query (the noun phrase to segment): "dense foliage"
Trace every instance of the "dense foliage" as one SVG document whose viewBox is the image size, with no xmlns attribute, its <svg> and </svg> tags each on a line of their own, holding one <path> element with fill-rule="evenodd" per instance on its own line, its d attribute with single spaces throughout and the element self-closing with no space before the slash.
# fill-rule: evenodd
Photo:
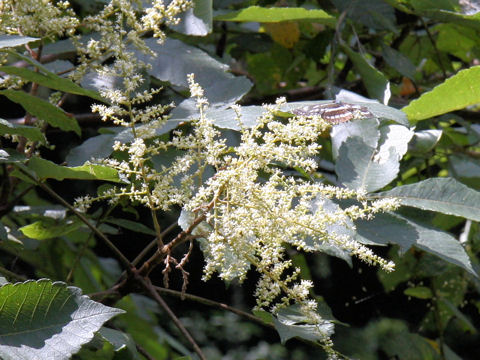
<svg viewBox="0 0 480 360">
<path fill-rule="evenodd" d="M 480 319 L 480 284 L 478 273 L 480 202 L 480 130 L 478 111 L 480 95 L 480 6 L 465 0 L 321 0 L 314 2 L 168 1 L 103 0 L 73 1 L 0 0 L 1 189 L 0 194 L 0 359 L 303 359 L 322 358 L 475 359 Z"/>
</svg>

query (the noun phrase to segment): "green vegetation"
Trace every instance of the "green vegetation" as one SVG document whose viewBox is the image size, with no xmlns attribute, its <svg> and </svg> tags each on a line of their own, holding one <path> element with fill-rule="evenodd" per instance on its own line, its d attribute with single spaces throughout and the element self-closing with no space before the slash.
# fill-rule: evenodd
<svg viewBox="0 0 480 360">
<path fill-rule="evenodd" d="M 476 359 L 480 310 L 479 254 L 480 250 L 480 64 L 480 7 L 467 1 L 387 0 L 295 2 L 284 3 L 189 0 L 158 1 L 112 0 L 67 1 L 5 0 L 0 5 L 0 166 L 0 359 L 367 359 Z"/>
</svg>

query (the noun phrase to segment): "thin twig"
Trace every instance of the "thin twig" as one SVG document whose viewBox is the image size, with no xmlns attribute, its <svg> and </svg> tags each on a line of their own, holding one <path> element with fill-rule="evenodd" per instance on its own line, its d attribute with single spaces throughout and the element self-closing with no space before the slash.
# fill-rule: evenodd
<svg viewBox="0 0 480 360">
<path fill-rule="evenodd" d="M 274 325 L 270 323 L 265 322 L 260 318 L 246 312 L 230 306 L 223 303 L 218 302 L 198 296 L 186 293 L 182 294 L 182 292 L 165 288 L 154 286 L 157 291 L 164 294 L 180 298 L 184 297 L 183 298 L 188 300 L 197 302 L 202 304 L 220 309 L 229 311 L 237 315 L 264 326 L 274 329 Z"/>
<path fill-rule="evenodd" d="M 102 239 L 107 246 L 111 249 L 126 268 L 127 272 L 131 271 L 133 266 L 130 262 L 116 246 L 100 231 L 93 225 L 90 222 L 84 215 L 80 213 L 71 205 L 67 202 L 47 185 L 39 181 L 37 181 L 40 187 L 50 194 L 71 211 L 100 238 Z"/>
<path fill-rule="evenodd" d="M 135 267 L 140 261 L 150 250 L 154 248 L 157 243 L 158 243 L 156 238 L 150 242 L 137 256 L 132 262 L 132 263 Z M 162 238 L 163 238 L 176 227 L 178 226 L 178 222 L 174 222 L 165 229 L 161 234 Z"/>
<path fill-rule="evenodd" d="M 146 260 L 142 266 L 139 270 L 139 274 L 144 276 L 151 272 L 155 266 L 161 262 L 165 256 L 167 254 L 175 247 L 188 240 L 189 240 L 189 236 L 198 224 L 205 220 L 206 216 L 204 215 L 199 215 L 187 229 L 179 233 L 173 240 L 156 251 L 150 258 L 151 259 Z"/>
<path fill-rule="evenodd" d="M 137 351 L 142 355 L 148 360 L 155 360 L 155 358 L 148 353 L 143 347 L 138 344 L 135 344 L 136 346 Z"/>
<path fill-rule="evenodd" d="M 68 275 L 67 276 L 65 281 L 68 283 L 71 279 L 76 268 L 76 267 L 80 261 L 80 260 L 84 255 L 86 251 L 91 238 L 92 238 L 93 233 L 90 233 L 86 240 L 84 242 L 80 250 L 77 254 L 74 261 L 73 265 L 72 265 Z M 98 228 L 101 224 L 103 220 L 104 219 L 112 212 L 115 207 L 116 206 L 112 206 L 107 209 L 107 210 L 103 216 L 97 220 L 95 227 Z"/>
<path fill-rule="evenodd" d="M 21 275 L 19 275 L 11 271 L 4 268 L 5 267 L 0 267 L 0 274 L 1 274 L 7 277 L 14 279 L 18 281 L 26 281 L 27 279 L 27 278 Z"/>
<path fill-rule="evenodd" d="M 426 31 L 428 37 L 436 54 L 438 59 L 438 63 L 442 72 L 445 81 L 446 77 L 447 79 L 447 74 L 442 61 L 441 55 L 436 45 L 432 35 L 428 27 L 422 17 L 419 17 L 422 24 Z"/>
<path fill-rule="evenodd" d="M 20 168 L 19 168 L 22 172 L 24 174 L 34 181 L 44 190 L 57 200 L 59 202 L 66 207 L 71 211 L 100 238 L 104 241 L 104 242 L 115 254 L 124 266 L 128 272 L 132 272 L 133 265 L 130 262 L 116 246 L 100 231 L 93 225 L 90 222 L 84 215 L 80 213 L 70 204 L 66 201 L 52 189 L 47 185 L 39 180 L 28 172 Z"/>
<path fill-rule="evenodd" d="M 332 39 L 330 49 L 331 54 L 329 63 L 327 67 L 327 77 L 326 94 L 328 98 L 332 98 L 333 96 L 332 88 L 334 84 L 335 66 L 335 56 L 338 45 L 342 43 L 341 35 L 341 27 L 347 15 L 348 9 L 341 13 L 337 21 L 335 31 L 335 35 Z"/>
<path fill-rule="evenodd" d="M 197 354 L 202 360 L 206 360 L 206 358 L 202 351 L 188 331 L 181 322 L 168 305 L 159 294 L 148 278 L 144 279 L 139 276 L 139 279 L 145 289 L 151 294 L 154 299 L 166 312 L 180 331 L 190 343 Z"/>
<path fill-rule="evenodd" d="M 5 206 L 4 204 L 3 197 L 3 193 L 2 195 L 2 199 L 0 203 L 0 218 L 11 211 L 16 204 L 30 191 L 34 189 L 34 185 L 30 185 L 32 186 L 29 186 L 25 189 L 12 200 L 8 203 L 7 204 L 5 200 Z M 9 185 L 8 183 L 6 186 Z"/>
</svg>

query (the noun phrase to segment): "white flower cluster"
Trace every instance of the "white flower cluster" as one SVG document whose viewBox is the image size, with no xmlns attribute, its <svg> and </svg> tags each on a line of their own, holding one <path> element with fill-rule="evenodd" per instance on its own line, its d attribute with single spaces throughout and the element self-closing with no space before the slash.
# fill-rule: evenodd
<svg viewBox="0 0 480 360">
<path fill-rule="evenodd" d="M 191 0 L 171 0 L 166 7 L 163 0 L 152 0 L 152 7 L 145 9 L 145 14 L 141 19 L 144 27 L 153 30 L 154 36 L 158 38 L 161 43 L 165 40 L 166 36 L 162 28 L 163 24 L 165 23 L 169 25 L 176 25 L 181 21 L 177 16 L 191 8 L 193 4 Z"/>
<path fill-rule="evenodd" d="M 2 0 L 0 3 L 0 32 L 27 36 L 52 38 L 67 35 L 72 35 L 79 23 L 68 1 L 32 0 Z"/>
<path fill-rule="evenodd" d="M 207 119 L 200 118 L 197 126 L 203 125 L 203 138 L 210 140 L 203 143 L 201 151 L 205 160 L 217 170 L 184 205 L 184 209 L 194 213 L 205 212 L 211 229 L 202 242 L 202 248 L 206 256 L 204 280 L 216 272 L 226 281 L 235 278 L 244 279 L 252 264 L 262 275 L 256 290 L 258 308 L 269 307 L 275 311 L 279 305 L 285 305 L 293 301 L 314 308 L 308 299 L 311 282 L 299 280 L 299 270 L 294 268 L 285 255 L 285 245 L 290 245 L 300 251 L 321 251 L 323 245 L 333 246 L 359 258 L 367 263 L 379 265 L 387 271 L 393 270 L 394 264 L 377 256 L 370 249 L 351 238 L 354 227 L 352 220 L 371 218 L 375 213 L 395 209 L 399 203 L 392 199 L 369 202 L 363 193 L 313 182 L 309 180 L 287 176 L 281 169 L 298 167 L 309 173 L 316 169 L 315 156 L 320 149 L 316 139 L 329 125 L 320 119 L 313 121 L 298 116 L 287 122 L 276 121 L 274 115 L 282 103 L 281 99 L 277 104 L 269 107 L 253 129 L 243 129 L 241 144 L 232 150 L 223 148 L 224 144 L 215 138 L 215 131 Z M 339 206 L 332 207 L 331 198 L 341 199 L 354 198 L 360 205 L 351 205 L 344 209 Z M 191 93 L 198 95 L 200 105 L 203 94 L 190 78 Z M 350 228 L 350 233 L 337 230 Z"/>
<path fill-rule="evenodd" d="M 128 144 L 116 143 L 114 149 L 128 154 L 128 160 L 105 159 L 104 163 L 117 169 L 130 184 L 126 187 L 109 189 L 101 198 L 114 202 L 125 196 L 142 203 L 154 210 L 169 210 L 172 205 L 179 205 L 192 214 L 206 215 L 206 224 L 203 228 L 201 244 L 206 258 L 204 280 L 216 273 L 224 280 L 244 279 L 252 265 L 261 273 L 256 292 L 258 307 L 276 311 L 278 307 L 294 302 L 313 310 L 315 306 L 308 298 L 312 282 L 300 280 L 298 271 L 286 257 L 285 244 L 296 250 L 308 252 L 322 251 L 325 246 L 330 246 L 357 257 L 370 264 L 377 264 L 387 271 L 393 270 L 394 264 L 377 256 L 368 248 L 353 239 L 354 219 L 370 219 L 375 213 L 395 209 L 399 204 L 393 199 L 368 201 L 364 193 L 327 185 L 304 178 L 288 176 L 283 168 L 302 168 L 306 174 L 316 171 L 315 157 L 321 149 L 317 142 L 318 137 L 329 125 L 320 118 L 316 120 L 294 117 L 287 122 L 276 120 L 274 114 L 285 101 L 281 100 L 274 105 L 268 106 L 255 127 L 242 130 L 241 143 L 233 149 L 227 147 L 219 132 L 205 115 L 207 104 L 202 91 L 191 74 L 188 78 L 191 92 L 196 98 L 201 117 L 192 123 L 191 133 L 176 132 L 171 141 L 147 140 L 153 135 L 140 136 L 136 126 L 132 127 L 134 140 Z M 156 169 L 149 164 L 149 160 L 160 152 L 172 147 L 184 152 L 169 164 Z M 329 199 L 355 199 L 355 204 L 342 208 Z M 97 107 L 105 118 L 112 117 L 107 108 Z M 212 176 L 205 178 L 206 169 L 215 169 Z M 127 122 L 119 120 L 120 125 L 128 126 Z M 87 204 L 79 203 L 84 209 Z"/>
<path fill-rule="evenodd" d="M 394 264 L 374 254 L 369 248 L 354 240 L 354 219 L 369 219 L 379 212 L 395 209 L 399 205 L 394 199 L 368 200 L 365 193 L 322 184 L 305 177 L 289 175 L 285 169 L 301 168 L 304 174 L 314 173 L 317 165 L 315 157 L 321 149 L 317 141 L 319 135 L 331 126 L 320 118 L 310 119 L 300 116 L 281 122 L 274 115 L 285 101 L 281 98 L 275 105 L 267 106 L 264 113 L 253 128 L 242 128 L 240 145 L 233 148 L 227 146 L 212 122 L 205 114 L 208 106 L 203 90 L 195 81 L 193 75 L 188 75 L 191 96 L 196 98 L 199 118 L 191 122 L 189 130 L 177 130 L 170 141 L 159 141 L 151 131 L 141 131 L 142 126 L 152 130 L 165 120 L 160 114 L 163 109 L 151 108 L 136 110 L 133 106 L 142 102 L 141 97 L 108 107 L 95 106 L 104 119 L 110 119 L 131 129 L 134 140 L 127 143 L 116 142 L 113 150 L 125 153 L 126 160 L 109 159 L 102 162 L 119 171 L 121 177 L 129 183 L 123 187 L 113 187 L 97 199 L 85 198 L 79 199 L 78 206 L 84 211 L 93 200 L 108 199 L 112 204 L 125 196 L 154 210 L 168 211 L 174 205 L 180 206 L 193 217 L 206 216 L 194 234 L 198 237 L 206 260 L 203 279 L 207 280 L 216 272 L 223 280 L 244 279 L 252 266 L 261 274 L 255 293 L 258 307 L 275 312 L 292 303 L 299 304 L 312 323 L 324 321 L 317 317 L 315 301 L 310 298 L 311 282 L 300 279 L 300 272 L 287 257 L 286 246 L 297 251 L 312 252 L 322 251 L 328 246 L 356 257 L 370 264 L 377 264 L 387 271 L 394 270 Z M 167 165 L 151 166 L 153 157 L 172 147 L 181 153 Z M 352 199 L 354 204 L 346 207 L 339 206 L 331 200 Z M 241 111 L 237 106 L 236 111 L 239 118 Z"/>
<path fill-rule="evenodd" d="M 370 264 L 376 264 L 390 272 L 395 265 L 376 255 L 367 247 L 354 240 L 354 219 L 371 219 L 376 213 L 395 209 L 399 204 L 393 199 L 369 201 L 364 193 L 322 184 L 309 177 L 317 168 L 316 157 L 321 149 L 317 137 L 331 125 L 319 118 L 308 119 L 302 116 L 293 117 L 287 121 L 278 119 L 275 115 L 286 100 L 282 99 L 267 107 L 253 128 L 242 127 L 240 145 L 230 148 L 207 115 L 208 102 L 203 90 L 195 81 L 193 75 L 188 76 L 191 97 L 196 99 L 199 117 L 175 132 L 171 140 L 160 140 L 155 132 L 167 121 L 164 113 L 169 106 L 138 106 L 150 101 L 157 90 L 139 93 L 138 89 L 143 80 L 140 69 L 145 66 L 135 58 L 127 43 L 142 49 L 144 44 L 140 37 L 141 31 L 152 30 L 161 40 L 165 36 L 161 29 L 162 22 L 176 23 L 173 17 L 190 6 L 190 2 L 173 1 L 167 6 L 156 0 L 140 21 L 130 2 L 126 0 L 113 0 L 100 14 L 85 21 L 85 25 L 100 33 L 101 37 L 83 44 L 78 40 L 82 63 L 80 75 L 92 64 L 103 77 L 121 79 L 123 85 L 105 89 L 102 94 L 110 101 L 110 106 L 96 105 L 92 108 L 103 118 L 129 129 L 131 134 L 128 141 L 114 143 L 114 157 L 99 162 L 116 169 L 126 185 L 112 187 L 97 198 L 84 197 L 77 200 L 78 208 L 85 212 L 94 200 L 107 200 L 113 204 L 125 197 L 149 207 L 153 211 L 167 211 L 178 205 L 194 217 L 205 217 L 197 231 L 205 257 L 204 280 L 216 273 L 224 280 L 238 279 L 242 281 L 252 266 L 261 274 L 256 289 L 257 306 L 274 312 L 292 303 L 299 304 L 312 323 L 318 324 L 322 321 L 316 314 L 316 303 L 310 297 L 312 282 L 300 279 L 300 272 L 287 257 L 286 247 L 293 251 L 320 252 L 329 247 L 356 257 Z M 157 156 L 175 150 L 176 157 L 168 161 Z M 339 206 L 334 200 L 351 199 L 348 206 Z M 234 107 L 238 120 L 241 126 L 241 108 Z M 302 175 L 292 176 L 293 169 L 301 169 Z M 101 65 L 108 56 L 112 59 L 107 66 Z M 123 30 L 126 23 L 129 30 Z"/>
</svg>

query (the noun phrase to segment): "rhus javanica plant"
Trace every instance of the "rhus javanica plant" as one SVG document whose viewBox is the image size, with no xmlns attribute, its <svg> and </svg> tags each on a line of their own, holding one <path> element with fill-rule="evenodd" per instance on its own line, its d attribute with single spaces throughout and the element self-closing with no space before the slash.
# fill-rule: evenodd
<svg viewBox="0 0 480 360">
<path fill-rule="evenodd" d="M 422 102 L 403 111 L 387 106 L 390 91 L 387 83 L 368 94 L 377 101 L 344 91 L 335 100 L 289 102 L 283 97 L 264 105 L 238 105 L 253 86 L 246 76 L 235 76 L 212 54 L 212 4 L 202 1 L 174 0 L 169 2 L 121 0 L 84 4 L 59 1 L 0 1 L 0 36 L 2 113 L 0 161 L 2 165 L 0 247 L 0 359 L 117 359 L 223 358 L 220 332 L 206 340 L 202 325 L 213 335 L 218 322 L 198 319 L 200 305 L 238 316 L 226 325 L 235 329 L 242 320 L 278 332 L 279 345 L 269 344 L 267 355 L 249 341 L 252 349 L 224 350 L 233 357 L 284 358 L 307 356 L 348 358 L 331 339 L 339 325 L 324 299 L 315 294 L 316 280 L 310 273 L 309 261 L 330 255 L 352 266 L 366 265 L 387 274 L 393 273 L 406 252 L 429 255 L 473 281 L 477 275 L 462 244 L 448 233 L 435 228 L 418 214 L 426 210 L 478 221 L 480 193 L 445 175 L 402 184 L 401 171 L 405 159 L 436 146 L 440 136 L 433 130 L 416 131 L 407 117 L 420 120 Z M 277 21 L 299 19 L 334 27 L 336 18 L 323 11 L 285 8 Z M 453 312 L 457 305 L 442 299 L 442 288 L 410 287 L 407 294 L 419 297 L 432 295 L 438 322 L 447 319 L 441 310 Z M 234 22 L 253 21 L 268 9 L 252 8 L 244 13 L 219 14 L 216 19 Z M 451 352 L 442 335 L 430 341 L 407 332 L 417 344 L 423 340 L 439 357 Z M 233 304 L 221 303 L 220 291 L 238 291 L 245 285 L 245 293 Z M 366 64 L 336 36 L 336 43 L 362 66 Z M 217 290 L 207 293 L 190 293 L 214 281 Z M 399 276 L 408 281 L 408 271 Z M 386 244 L 396 251 L 384 251 Z"/>
</svg>

